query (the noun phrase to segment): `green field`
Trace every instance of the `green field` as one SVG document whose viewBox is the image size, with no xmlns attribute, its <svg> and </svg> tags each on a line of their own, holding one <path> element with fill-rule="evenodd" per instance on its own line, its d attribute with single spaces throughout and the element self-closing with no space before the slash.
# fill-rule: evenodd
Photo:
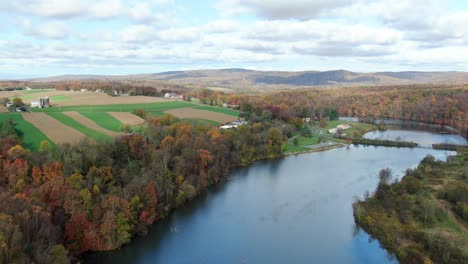
<svg viewBox="0 0 468 264">
<path fill-rule="evenodd" d="M 49 98 L 52 103 L 56 102 L 60 102 L 67 101 L 73 99 L 69 96 L 63 95 L 53 95 L 55 96 L 50 96 Z"/>
<path fill-rule="evenodd" d="M 109 114 L 105 112 L 81 112 L 82 115 L 88 118 L 93 121 L 100 126 L 109 130 L 113 131 L 120 132 L 121 130 L 122 123 L 118 120 Z"/>
<path fill-rule="evenodd" d="M 190 106 L 195 109 L 206 110 L 210 111 L 215 112 L 221 113 L 233 116 L 238 117 L 240 113 L 239 111 L 230 109 L 228 108 L 223 108 L 215 106 L 199 105 L 197 106 Z"/>
<path fill-rule="evenodd" d="M 320 143 L 319 137 L 321 136 L 314 134 L 310 137 L 305 137 L 300 135 L 296 136 L 297 140 L 297 145 L 294 144 L 294 139 L 292 138 L 287 142 L 284 151 L 286 153 L 302 151 L 310 150 L 311 149 L 306 146 L 310 146 L 315 145 Z"/>
<path fill-rule="evenodd" d="M 23 140 L 24 146 L 34 152 L 39 151 L 40 143 L 45 140 L 49 142 L 50 146 L 55 146 L 55 144 L 37 128 L 28 122 L 24 120 L 20 113 L 4 113 L 0 115 L 0 122 L 4 122 L 9 119 L 11 119 L 17 124 L 16 129 L 20 131 L 22 140 Z"/>
<path fill-rule="evenodd" d="M 112 137 L 109 136 L 94 130 L 88 128 L 76 121 L 72 118 L 62 113 L 54 112 L 56 113 L 46 113 L 50 116 L 58 120 L 58 121 L 79 131 L 96 141 L 111 141 Z"/>
<path fill-rule="evenodd" d="M 40 93 L 38 92 L 35 92 L 31 93 L 27 93 L 27 95 L 18 96 L 14 97 L 9 97 L 10 100 L 12 100 L 15 98 L 19 98 L 24 101 L 25 100 L 32 100 L 39 99 L 39 96 L 35 93 Z M 49 97 L 52 102 L 57 101 L 67 101 L 73 99 L 69 96 L 63 95 L 51 95 L 53 96 L 49 96 Z M 24 91 L 27 92 L 32 92 L 30 91 Z"/>
<path fill-rule="evenodd" d="M 23 90 L 26 94 L 30 94 L 39 93 L 46 92 L 55 91 L 55 89 L 34 89 L 30 90 Z"/>
<path fill-rule="evenodd" d="M 191 107 L 194 105 L 191 103 L 179 101 L 173 102 L 160 102 L 156 103 L 136 104 L 126 104 L 104 105 L 80 106 L 62 106 L 38 109 L 33 109 L 34 112 L 53 112 L 76 111 L 81 113 L 92 112 L 133 112 L 135 109 L 140 108 L 148 112 L 160 112 L 172 109 L 187 107 Z"/>
<path fill-rule="evenodd" d="M 328 121 L 326 126 L 325 128 L 321 128 L 317 126 L 312 128 L 314 130 L 319 130 L 327 134 L 329 129 L 335 128 L 337 126 L 341 124 L 348 124 L 352 127 L 342 132 L 346 134 L 346 136 L 354 138 L 359 138 L 367 132 L 378 129 L 377 128 L 377 126 L 370 124 L 363 123 L 357 122 L 351 122 L 336 120 L 332 121 Z"/>
</svg>

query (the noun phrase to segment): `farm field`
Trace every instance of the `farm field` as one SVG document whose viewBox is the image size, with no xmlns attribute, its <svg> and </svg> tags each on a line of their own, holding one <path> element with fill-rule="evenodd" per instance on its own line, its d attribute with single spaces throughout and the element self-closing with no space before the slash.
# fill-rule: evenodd
<svg viewBox="0 0 468 264">
<path fill-rule="evenodd" d="M 116 119 L 121 123 L 126 125 L 133 126 L 144 124 L 145 120 L 141 118 L 140 117 L 128 112 L 108 112 L 109 116 L 110 115 Z"/>
<path fill-rule="evenodd" d="M 48 108 L 38 109 L 32 109 L 32 111 L 37 112 L 61 112 L 66 111 L 89 112 L 133 112 L 135 109 L 140 108 L 148 112 L 163 112 L 167 110 L 173 109 L 193 106 L 193 104 L 187 102 L 179 101 L 162 101 L 164 102 L 150 103 L 143 103 L 121 104 L 112 104 L 102 105 L 98 104 L 90 105 L 60 106 L 56 106 Z M 127 98 L 126 96 L 121 98 Z"/>
<path fill-rule="evenodd" d="M 191 107 L 195 109 L 206 110 L 221 113 L 234 116 L 237 117 L 239 117 L 239 111 L 234 110 L 226 108 L 223 108 L 215 106 L 201 105 L 198 105 Z"/>
<path fill-rule="evenodd" d="M 121 131 L 122 124 L 120 121 L 110 114 L 106 112 L 80 112 L 80 114 L 86 117 L 94 122 L 100 126 L 104 128 L 112 131 L 119 132 Z"/>
<path fill-rule="evenodd" d="M 30 123 L 26 121 L 20 113 L 2 113 L 0 116 L 0 122 L 5 122 L 10 119 L 17 124 L 16 128 L 22 135 L 23 142 L 26 148 L 30 149 L 32 151 L 39 151 L 40 143 L 45 140 L 49 142 L 50 146 L 55 146 L 55 143 L 50 139 L 36 127 Z"/>
<path fill-rule="evenodd" d="M 33 151 L 38 151 L 41 140 L 48 140 L 52 145 L 65 143 L 76 144 L 86 138 L 96 142 L 109 141 L 120 135 L 122 125 L 136 126 L 143 125 L 145 120 L 131 113 L 137 108 L 141 108 L 150 115 L 159 116 L 169 113 L 179 118 L 184 122 L 196 125 L 206 125 L 215 126 L 233 121 L 238 118 L 239 112 L 234 110 L 196 104 L 191 102 L 168 100 L 163 98 L 139 96 L 113 97 L 103 93 L 85 92 L 72 92 L 43 89 L 42 90 L 2 92 L 0 94 L 20 96 L 26 104 L 31 100 L 47 95 L 51 100 L 52 108 L 31 108 L 32 113 L 4 113 L 7 109 L 0 108 L 0 120 L 6 120 L 7 116 L 14 115 L 18 123 L 23 124 L 23 139 L 27 147 Z"/>
<path fill-rule="evenodd" d="M 96 141 L 107 141 L 111 140 L 111 137 L 105 134 L 87 127 L 73 118 L 69 116 L 64 113 L 49 113 L 45 114 L 48 115 L 53 118 L 72 129 L 73 129 L 82 133 L 92 139 Z"/>
<path fill-rule="evenodd" d="M 169 99 L 165 99 L 158 97 L 136 96 L 123 96 L 112 97 L 105 93 L 69 91 L 58 91 L 50 89 L 37 89 L 39 90 L 3 92 L 0 92 L 0 97 L 6 97 L 11 99 L 18 97 L 22 99 L 24 103 L 28 104 L 33 100 L 35 100 L 41 97 L 50 97 L 52 106 L 68 106 L 91 105 L 103 105 L 149 103 L 164 102 L 170 101 Z"/>
<path fill-rule="evenodd" d="M 41 93 L 55 91 L 55 89 L 34 89 L 30 90 L 23 90 L 23 92 L 25 92 L 27 94 Z"/>
<path fill-rule="evenodd" d="M 167 113 L 169 113 L 179 118 L 198 119 L 206 119 L 215 121 L 219 123 L 228 123 L 237 120 L 237 117 L 230 115 L 225 114 L 206 110 L 202 110 L 193 108 L 178 108 L 180 109 L 175 109 L 164 111 Z"/>
<path fill-rule="evenodd" d="M 70 117 L 76 121 L 83 125 L 89 129 L 99 132 L 112 137 L 116 137 L 122 134 L 120 133 L 106 129 L 98 125 L 93 121 L 84 116 L 77 112 L 64 112 L 62 113 Z"/>
<path fill-rule="evenodd" d="M 45 113 L 23 113 L 22 116 L 25 120 L 37 128 L 49 138 L 56 144 L 68 143 L 73 144 L 79 143 L 80 141 L 85 139 L 86 135 L 66 125 Z"/>
<path fill-rule="evenodd" d="M 0 98 L 5 98 L 20 97 L 26 95 L 25 91 L 17 90 L 13 91 L 0 91 Z"/>
</svg>

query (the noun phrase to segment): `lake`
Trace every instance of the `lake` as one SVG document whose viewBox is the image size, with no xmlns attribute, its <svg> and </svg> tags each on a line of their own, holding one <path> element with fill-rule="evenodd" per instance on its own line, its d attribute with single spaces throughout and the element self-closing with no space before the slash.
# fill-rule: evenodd
<svg viewBox="0 0 468 264">
<path fill-rule="evenodd" d="M 464 145 L 468 145 L 468 141 L 463 137 L 459 135 L 455 134 L 443 134 L 426 131 L 419 131 L 396 129 L 390 129 L 383 131 L 373 131 L 366 133 L 363 137 L 367 139 L 376 139 L 385 140 L 402 141 L 413 142 L 424 145 L 431 144 L 447 144 Z"/>
<path fill-rule="evenodd" d="M 257 162 L 249 167 L 233 170 L 228 180 L 214 187 L 184 207 L 176 209 L 168 218 L 154 225 L 147 236 L 135 238 L 130 244 L 116 251 L 97 254 L 91 257 L 86 261 L 104 263 L 319 263 L 397 263 L 395 259 L 382 249 L 378 241 L 370 239 L 369 235 L 355 226 L 353 217 L 352 204 L 356 196 L 362 197 L 365 192 L 374 190 L 378 181 L 378 172 L 383 168 L 390 167 L 396 177 L 400 177 L 407 168 L 414 168 L 428 154 L 444 160 L 455 152 L 418 148 L 399 148 L 351 146 L 350 147 L 288 157 L 281 159 Z"/>
</svg>

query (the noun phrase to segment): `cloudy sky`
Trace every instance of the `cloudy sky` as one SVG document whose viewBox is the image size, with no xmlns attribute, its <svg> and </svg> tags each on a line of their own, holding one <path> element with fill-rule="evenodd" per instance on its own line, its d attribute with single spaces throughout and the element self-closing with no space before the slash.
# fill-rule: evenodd
<svg viewBox="0 0 468 264">
<path fill-rule="evenodd" d="M 0 2 L 0 78 L 7 78 L 72 74 L 123 74 L 148 73 L 174 70 L 220 68 L 243 68 L 267 70 L 319 70 L 342 69 L 367 72 L 388 70 L 392 71 L 409 70 L 449 70 L 468 71 L 468 1 L 461 0 L 237 0 L 17 0 Z"/>
</svg>

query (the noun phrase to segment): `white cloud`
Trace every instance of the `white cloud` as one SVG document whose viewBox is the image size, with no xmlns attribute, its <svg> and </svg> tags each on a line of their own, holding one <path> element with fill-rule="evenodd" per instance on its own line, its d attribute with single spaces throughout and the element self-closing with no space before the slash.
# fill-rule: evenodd
<svg viewBox="0 0 468 264">
<path fill-rule="evenodd" d="M 348 0 L 317 0 L 313 1 L 307 0 L 291 0 L 287 1 L 281 0 L 224 0 L 217 6 L 223 11 L 228 14 L 245 13 L 249 12 L 257 14 L 259 16 L 269 19 L 292 19 L 307 20 L 318 17 L 323 14 L 334 10 L 335 9 L 350 5 L 354 1 Z"/>
<path fill-rule="evenodd" d="M 56 39 L 63 39 L 69 36 L 70 31 L 68 27 L 63 23 L 55 21 L 52 21 L 36 24 L 31 23 L 31 21 L 27 19 L 22 19 L 21 22 L 22 31 L 23 31 L 25 35 L 31 36 L 35 36 L 43 38 Z"/>
<path fill-rule="evenodd" d="M 18 0 L 0 2 L 0 13 L 11 18 L 0 34 L 0 65 L 42 65 L 55 68 L 70 67 L 91 69 L 100 68 L 127 68 L 140 65 L 176 65 L 187 68 L 212 65 L 261 67 L 280 64 L 286 71 L 290 67 L 313 69 L 325 65 L 329 68 L 359 67 L 373 65 L 370 69 L 397 67 L 417 67 L 448 69 L 467 69 L 468 26 L 468 10 L 449 11 L 441 1 L 407 0 L 396 5 L 392 0 L 323 1 L 287 0 L 220 0 L 218 6 L 223 14 L 195 14 L 191 17 L 182 17 L 176 2 L 169 0 L 142 1 L 138 0 L 73 1 L 67 0 Z M 246 15 L 241 17 L 224 15 L 234 13 Z M 191 12 L 182 12 L 186 16 Z M 184 5 L 184 10 L 190 8 Z"/>
<path fill-rule="evenodd" d="M 5 1 L 0 4 L 0 11 L 17 13 L 47 19 L 51 18 L 64 20 L 76 18 L 95 19 L 105 19 L 125 17 L 140 22 L 147 22 L 158 21 L 158 19 L 167 19 L 170 17 L 165 13 L 169 12 L 167 8 L 173 3 L 169 0 L 139 1 L 134 1 L 128 2 L 124 0 L 101 0 L 97 1 L 93 0 L 16 0 L 12 1 Z"/>
</svg>

